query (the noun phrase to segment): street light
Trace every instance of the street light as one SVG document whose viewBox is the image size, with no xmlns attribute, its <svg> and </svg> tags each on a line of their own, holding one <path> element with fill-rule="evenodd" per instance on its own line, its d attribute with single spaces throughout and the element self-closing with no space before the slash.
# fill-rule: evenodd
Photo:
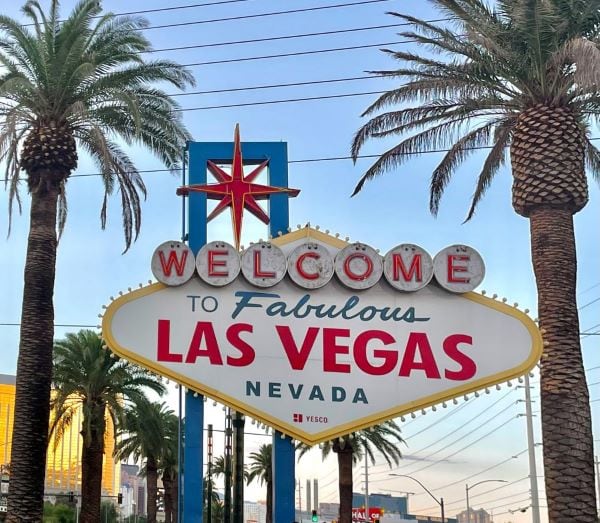
<svg viewBox="0 0 600 523">
<path fill-rule="evenodd" d="M 478 482 L 473 485 L 469 486 L 468 484 L 465 485 L 466 493 L 467 518 L 467 522 L 469 523 L 471 522 L 470 513 L 469 494 L 469 490 L 481 484 L 489 482 L 500 482 L 504 483 L 508 482 L 505 480 L 491 479 L 489 480 L 485 480 Z"/>
<path fill-rule="evenodd" d="M 392 473 L 389 473 L 389 476 L 399 477 L 403 477 L 408 478 L 418 483 L 430 496 L 440 507 L 441 513 L 441 517 L 442 523 L 446 523 L 445 522 L 444 502 L 443 497 L 438 498 L 417 479 L 411 476 Z"/>
</svg>

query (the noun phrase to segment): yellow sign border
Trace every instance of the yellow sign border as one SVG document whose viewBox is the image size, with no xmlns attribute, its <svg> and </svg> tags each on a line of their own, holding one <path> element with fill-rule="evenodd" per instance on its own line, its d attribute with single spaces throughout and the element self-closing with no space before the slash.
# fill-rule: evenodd
<svg viewBox="0 0 600 523">
<path fill-rule="evenodd" d="M 236 399 L 169 369 L 163 368 L 155 362 L 142 357 L 117 343 L 112 335 L 111 326 L 114 315 L 121 306 L 144 296 L 158 292 L 169 287 L 160 283 L 155 283 L 148 286 L 135 290 L 116 299 L 108 306 L 102 319 L 102 337 L 113 352 L 122 357 L 177 382 L 191 390 L 198 392 L 266 424 L 281 432 L 310 445 L 326 441 L 372 426 L 390 419 L 438 404 L 451 399 L 520 377 L 531 370 L 540 359 L 543 348 L 542 336 L 534 321 L 526 314 L 516 308 L 474 292 L 465 293 L 460 296 L 513 317 L 524 324 L 531 336 L 532 343 L 529 357 L 520 365 L 497 374 L 407 403 L 401 404 L 394 407 L 315 434 L 306 433 L 296 427 L 257 409 L 250 408 Z M 309 227 L 307 227 L 273 240 L 273 244 L 281 245 L 304 238 L 311 238 L 328 244 L 337 248 L 343 248 L 348 243 Z"/>
</svg>

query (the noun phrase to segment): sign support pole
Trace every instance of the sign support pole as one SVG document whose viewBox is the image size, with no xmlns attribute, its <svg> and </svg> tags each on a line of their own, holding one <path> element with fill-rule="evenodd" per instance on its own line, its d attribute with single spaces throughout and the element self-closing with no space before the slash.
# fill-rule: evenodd
<svg viewBox="0 0 600 523">
<path fill-rule="evenodd" d="M 273 437 L 272 447 L 273 465 L 273 521 L 286 523 L 295 521 L 294 499 L 295 483 L 295 448 L 291 438 L 275 431 Z M 275 194 L 270 196 L 269 202 L 270 218 L 270 235 L 276 237 L 280 234 L 285 234 L 289 227 L 289 200 L 287 194 Z M 280 156 L 276 159 L 271 157 L 269 176 L 269 184 L 288 188 L 287 149 L 283 143 L 283 147 L 279 148 Z"/>
<path fill-rule="evenodd" d="M 202 432 L 204 412 L 203 397 L 189 394 L 186 397 L 186 420 L 184 495 L 184 523 L 202 523 L 202 475 L 203 467 L 202 444 Z M 274 483 L 274 493 L 273 522 L 294 522 L 295 455 L 292 439 L 288 437 L 282 439 L 280 433 L 275 432 L 273 439 L 273 475 L 278 478 Z M 269 159 L 269 183 L 275 186 L 288 188 L 288 169 L 287 146 L 286 142 L 248 142 L 240 144 L 244 159 L 259 162 Z M 231 159 L 232 142 L 190 142 L 188 146 L 189 154 L 189 184 L 207 184 L 207 160 L 220 161 Z M 207 195 L 201 192 L 190 192 L 189 197 L 188 215 L 189 245 L 195 255 L 207 241 Z M 276 237 L 287 232 L 289 225 L 289 196 L 284 193 L 269 195 L 270 236 Z"/>
<path fill-rule="evenodd" d="M 185 397 L 184 484 L 183 512 L 182 523 L 202 523 L 203 519 L 203 438 L 204 416 L 204 397 L 188 391 Z M 189 197 L 188 214 L 189 246 L 195 255 L 207 241 L 207 199 L 205 193 L 191 193 Z M 201 155 L 196 152 L 198 144 L 192 142 L 188 143 L 189 158 L 189 180 L 190 184 L 206 183 L 206 163 L 201 160 Z"/>
</svg>

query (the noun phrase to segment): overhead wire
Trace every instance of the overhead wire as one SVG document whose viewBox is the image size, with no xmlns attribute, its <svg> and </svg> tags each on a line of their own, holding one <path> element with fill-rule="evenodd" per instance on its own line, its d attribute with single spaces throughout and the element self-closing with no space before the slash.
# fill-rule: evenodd
<svg viewBox="0 0 600 523">
<path fill-rule="evenodd" d="M 418 469 L 411 471 L 410 474 L 414 475 L 415 473 L 420 472 L 449 459 L 450 458 L 455 456 L 491 435 L 501 428 L 505 426 L 513 421 L 517 419 L 517 416 L 511 416 L 511 417 L 495 427 L 490 431 L 478 438 L 472 442 L 456 451 L 453 452 L 438 460 L 428 464 Z"/>
<path fill-rule="evenodd" d="M 297 159 L 292 159 L 288 161 L 288 164 L 294 164 L 309 163 L 353 160 L 352 156 L 334 156 L 330 157 L 324 157 Z M 407 155 L 412 155 L 433 154 L 447 152 L 450 150 L 442 147 L 442 149 L 427 150 L 423 150 L 407 153 Z M 176 173 L 180 169 L 147 169 L 137 171 L 138 173 L 143 174 L 155 173 L 172 172 Z M 70 178 L 78 178 L 102 176 L 102 173 L 84 173 L 82 174 L 73 174 L 68 177 Z M 367 159 L 378 158 L 381 156 L 377 154 L 370 154 L 368 155 L 358 155 L 356 159 Z M 477 147 L 465 148 L 469 150 L 484 150 L 491 149 L 491 146 L 475 146 Z M 600 140 L 600 136 L 589 139 L 595 141 Z M 6 182 L 6 179 L 0 179 L 1 182 Z"/>
<path fill-rule="evenodd" d="M 352 28 L 338 29 L 308 33 L 300 33 L 266 37 L 241 40 L 236 40 L 217 42 L 212 42 L 201 44 L 195 44 L 165 48 L 159 48 L 141 52 L 140 54 L 150 54 L 184 50 L 208 48 L 221 47 L 278 41 L 305 38 L 310 38 L 318 36 L 328 36 L 332 35 L 350 33 L 354 34 L 360 32 L 412 25 L 408 23 L 397 23 L 395 24 L 388 24 L 373 26 L 367 26 Z"/>
<path fill-rule="evenodd" d="M 292 14 L 321 11 L 325 10 L 365 5 L 392 1 L 390 0 L 362 0 L 357 2 L 343 3 L 328 5 L 277 11 L 250 14 L 200 20 L 167 24 L 153 25 L 140 29 L 145 31 L 150 30 L 208 24 L 268 17 Z"/>
<path fill-rule="evenodd" d="M 512 389 L 497 400 L 487 409 L 480 412 L 466 422 L 461 424 L 462 429 L 483 415 L 489 412 L 489 408 L 491 408 L 504 399 L 510 394 L 514 392 L 517 389 Z M 464 440 L 464 436 L 460 436 L 456 439 L 455 439 L 446 445 L 435 451 L 420 457 L 424 460 L 428 459 L 456 444 Z M 509 409 L 514 407 L 515 403 L 513 401 L 503 409 L 482 423 L 469 433 L 472 434 L 492 421 Z M 424 447 L 416 451 L 415 454 L 421 452 L 430 448 L 441 441 L 443 441 L 448 435 L 444 435 L 443 437 Z M 374 482 L 386 481 L 382 479 L 372 480 Z M 415 471 L 408 470 L 407 473 L 413 474 Z M 374 474 L 381 474 L 384 472 L 378 472 Z M 397 470 L 400 468 L 397 468 L 389 470 Z M 421 470 L 420 467 L 417 471 Z"/>
<path fill-rule="evenodd" d="M 350 46 L 320 49 L 282 53 L 244 57 L 204 61 L 181 64 L 184 67 L 192 67 L 222 64 L 226 64 L 262 60 L 312 55 L 335 52 L 349 51 L 372 48 L 390 45 L 398 45 L 412 42 L 412 40 L 401 40 L 395 41 L 371 44 L 365 44 Z"/>
</svg>

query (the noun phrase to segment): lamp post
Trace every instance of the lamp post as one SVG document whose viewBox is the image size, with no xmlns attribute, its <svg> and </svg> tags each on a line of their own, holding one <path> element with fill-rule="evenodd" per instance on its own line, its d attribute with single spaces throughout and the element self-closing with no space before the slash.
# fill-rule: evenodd
<svg viewBox="0 0 600 523">
<path fill-rule="evenodd" d="M 411 476 L 407 475 L 397 474 L 393 473 L 389 473 L 389 476 L 397 477 L 401 477 L 408 478 L 418 483 L 430 496 L 440 507 L 441 513 L 441 517 L 442 523 L 445 523 L 445 519 L 444 502 L 443 497 L 438 498 L 434 495 L 432 493 L 426 486 L 417 479 Z"/>
<path fill-rule="evenodd" d="M 492 479 L 488 480 L 484 480 L 476 483 L 470 486 L 467 484 L 465 485 L 466 495 L 467 517 L 467 523 L 471 523 L 469 497 L 469 490 L 481 484 L 489 482 L 500 482 L 504 483 L 508 482 L 505 480 Z"/>
</svg>

